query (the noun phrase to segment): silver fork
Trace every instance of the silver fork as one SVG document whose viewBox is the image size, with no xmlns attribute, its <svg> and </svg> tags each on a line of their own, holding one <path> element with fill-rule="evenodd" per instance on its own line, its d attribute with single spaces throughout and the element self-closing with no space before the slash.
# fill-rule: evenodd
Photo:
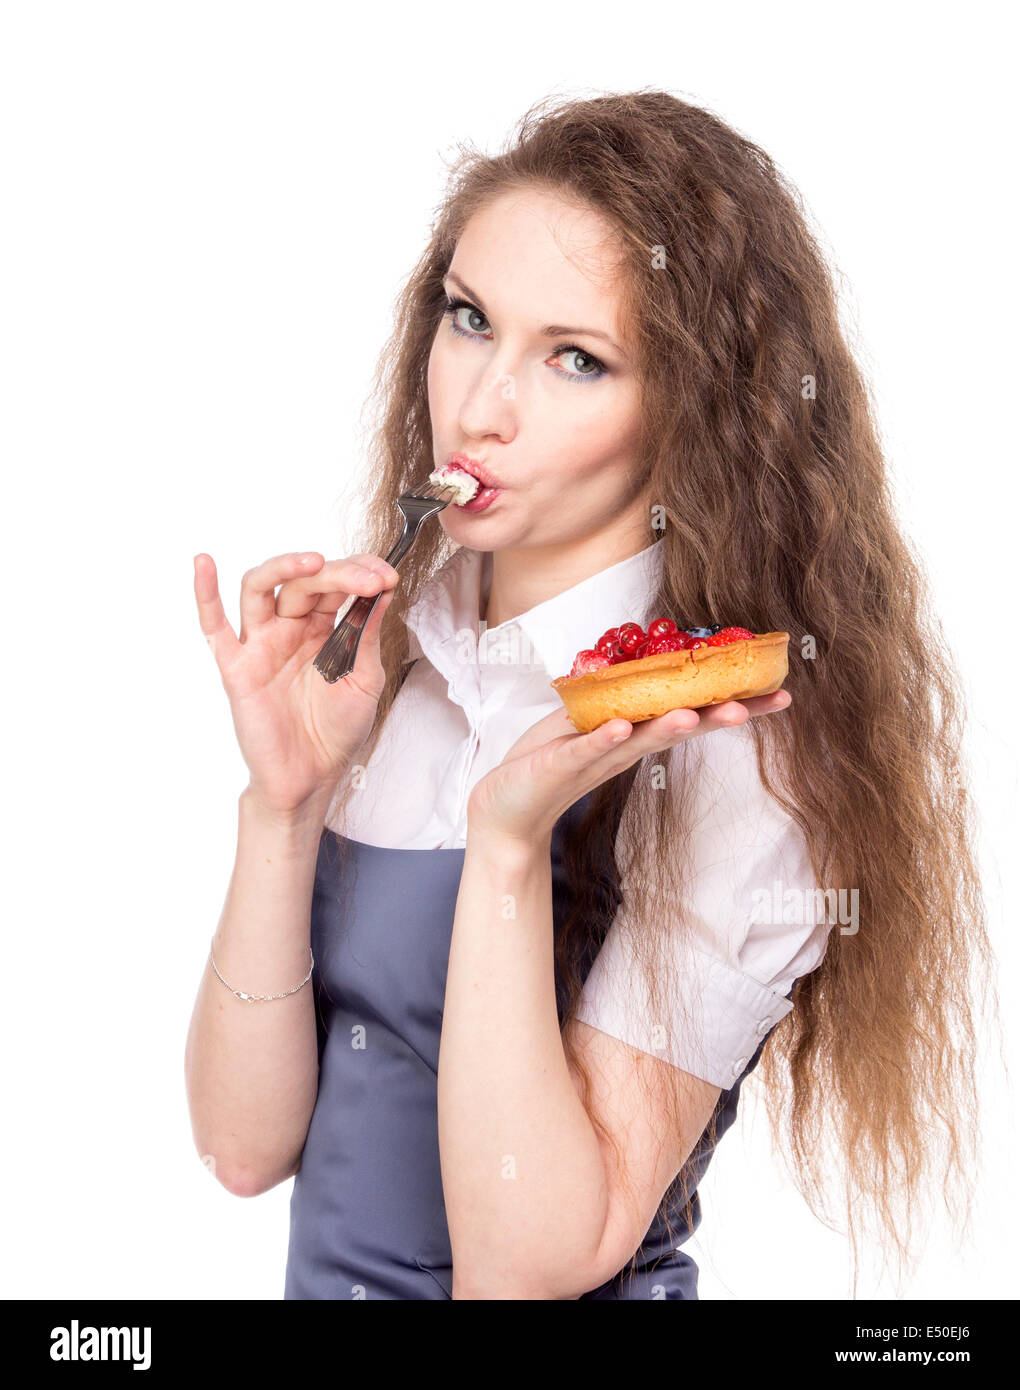
<svg viewBox="0 0 1020 1390">
<path fill-rule="evenodd" d="M 363 630 L 384 590 L 373 597 L 358 596 L 316 655 L 313 664 L 328 683 L 334 683 L 353 672 Z M 396 568 L 415 540 L 423 523 L 441 510 L 453 500 L 457 488 L 448 484 L 427 483 L 419 489 L 401 495 L 396 502 L 404 517 L 403 533 L 385 558 L 387 563 Z"/>
</svg>

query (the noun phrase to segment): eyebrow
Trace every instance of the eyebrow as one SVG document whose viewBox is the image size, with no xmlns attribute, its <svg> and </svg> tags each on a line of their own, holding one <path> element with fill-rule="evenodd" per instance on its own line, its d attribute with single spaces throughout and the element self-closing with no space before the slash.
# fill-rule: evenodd
<svg viewBox="0 0 1020 1390">
<path fill-rule="evenodd" d="M 588 328 L 572 327 L 555 324 L 551 324 L 543 327 L 540 331 L 544 337 L 558 337 L 571 334 L 589 336 L 603 340 L 622 356 L 624 355 L 622 350 L 609 335 L 602 331 Z M 450 271 L 442 278 L 454 281 L 462 291 L 475 301 L 483 311 L 487 312 L 481 297 L 466 284 L 456 273 Z"/>
</svg>

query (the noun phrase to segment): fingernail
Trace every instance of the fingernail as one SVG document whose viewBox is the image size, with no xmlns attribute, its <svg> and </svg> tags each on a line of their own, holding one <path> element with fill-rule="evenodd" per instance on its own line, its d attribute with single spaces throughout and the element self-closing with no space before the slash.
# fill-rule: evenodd
<svg viewBox="0 0 1020 1390">
<path fill-rule="evenodd" d="M 299 556 L 299 562 L 303 564 L 308 564 L 313 562 L 319 558 L 317 553 L 305 553 Z"/>
</svg>

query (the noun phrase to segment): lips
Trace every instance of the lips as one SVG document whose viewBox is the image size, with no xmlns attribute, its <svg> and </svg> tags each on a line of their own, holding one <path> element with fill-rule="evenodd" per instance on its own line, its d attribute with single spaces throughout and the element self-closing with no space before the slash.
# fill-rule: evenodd
<svg viewBox="0 0 1020 1390">
<path fill-rule="evenodd" d="M 484 488 L 500 489 L 503 485 L 496 479 L 477 461 L 460 452 L 448 456 L 446 467 L 456 467 L 476 478 Z"/>
</svg>

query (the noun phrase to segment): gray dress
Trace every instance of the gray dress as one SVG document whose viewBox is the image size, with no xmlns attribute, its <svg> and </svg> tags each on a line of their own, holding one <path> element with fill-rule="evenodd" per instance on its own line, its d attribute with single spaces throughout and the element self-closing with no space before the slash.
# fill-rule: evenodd
<svg viewBox="0 0 1020 1390">
<path fill-rule="evenodd" d="M 412 850 L 383 848 L 349 840 L 343 879 L 338 876 L 338 835 L 326 827 L 320 839 L 312 906 L 313 975 L 320 1065 L 318 1094 L 290 1201 L 290 1231 L 284 1299 L 451 1299 L 452 1258 L 442 1190 L 437 1121 L 437 1073 L 447 966 L 465 849 Z M 581 1296 L 585 1299 L 697 1299 L 697 1267 L 692 1258 L 670 1244 L 664 1222 L 655 1221 L 643 1241 L 636 1265 Z M 555 931 L 561 931 L 569 909 L 569 892 L 562 864 L 562 840 L 570 820 L 584 811 L 584 797 L 559 820 L 551 840 Z M 735 1120 L 740 1084 L 759 1061 L 766 1033 L 735 1084 L 720 1095 L 716 1115 L 717 1142 Z M 683 1243 L 701 1222 L 696 1192 L 689 1223 L 672 1215 L 675 1242 Z M 703 1135 L 695 1163 L 699 1182 L 714 1152 Z M 562 1020 L 562 981 L 556 980 Z"/>
</svg>

